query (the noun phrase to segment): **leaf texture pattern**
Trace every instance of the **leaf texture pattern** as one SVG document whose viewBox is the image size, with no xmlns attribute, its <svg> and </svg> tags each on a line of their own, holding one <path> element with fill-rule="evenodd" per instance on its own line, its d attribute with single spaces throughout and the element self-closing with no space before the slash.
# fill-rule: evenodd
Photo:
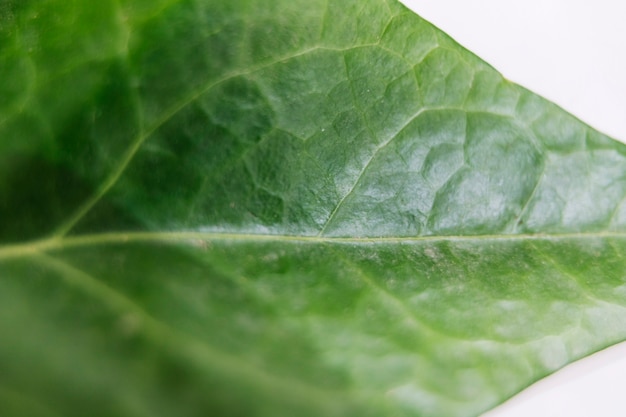
<svg viewBox="0 0 626 417">
<path fill-rule="evenodd" d="M 394 0 L 99 1 L 52 1 L 0 2 L 0 90 L 6 98 L 0 104 L 0 412 L 9 416 L 207 416 L 321 416 L 344 415 L 469 416 L 481 413 L 564 364 L 626 338 L 626 259 L 626 147 L 586 126 L 551 103 L 514 84 Z"/>
</svg>

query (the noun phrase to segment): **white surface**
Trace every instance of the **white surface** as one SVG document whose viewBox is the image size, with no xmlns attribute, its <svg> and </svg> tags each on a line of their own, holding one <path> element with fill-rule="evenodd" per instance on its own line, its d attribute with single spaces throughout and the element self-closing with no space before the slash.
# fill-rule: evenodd
<svg viewBox="0 0 626 417">
<path fill-rule="evenodd" d="M 602 132 L 626 142 L 626 23 L 626 2 L 614 0 L 530 0 L 520 1 L 486 0 L 402 0 L 406 5 L 450 35 L 461 44 L 495 67 L 507 78 L 551 100 Z"/>
<path fill-rule="evenodd" d="M 617 139 L 626 141 L 626 21 L 626 2 L 606 0 L 528 0 L 522 1 L 486 0 L 402 0 L 406 5 L 450 35 L 461 44 L 491 64 L 507 78 L 551 100 L 595 128 Z M 573 364 L 534 385 L 483 417 L 585 417 L 592 416 L 609 417 L 626 416 L 626 344 L 621 344 Z"/>
<path fill-rule="evenodd" d="M 626 344 L 622 343 L 574 363 L 554 374 L 538 382 L 499 407 L 483 415 L 485 417 L 621 417 L 626 416 L 626 397 L 624 393 L 626 386 Z"/>
</svg>

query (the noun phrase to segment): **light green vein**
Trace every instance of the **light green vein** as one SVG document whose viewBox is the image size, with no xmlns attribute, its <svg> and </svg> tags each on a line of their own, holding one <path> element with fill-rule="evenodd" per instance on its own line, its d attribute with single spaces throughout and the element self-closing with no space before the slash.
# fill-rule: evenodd
<svg viewBox="0 0 626 417">
<path fill-rule="evenodd" d="M 325 222 L 322 226 L 318 234 L 319 237 L 323 236 L 326 232 L 327 228 L 332 224 L 337 214 L 346 201 L 356 190 L 361 180 L 368 170 L 368 169 L 380 152 L 384 149 L 415 120 L 423 113 L 433 109 L 427 108 L 421 108 L 402 125 L 398 130 L 376 146 L 371 155 L 367 160 L 353 182 L 353 184 L 350 188 L 338 202 L 333 209 Z M 369 127 L 366 121 L 366 125 L 372 134 L 374 133 Z"/>
<path fill-rule="evenodd" d="M 571 233 L 531 234 L 513 234 L 509 235 L 499 234 L 475 235 L 447 235 L 407 237 L 339 237 L 310 235 L 304 236 L 281 234 L 264 234 L 228 232 L 166 231 L 164 232 L 116 232 L 80 235 L 61 238 L 49 238 L 30 242 L 4 245 L 0 247 L 0 260 L 5 259 L 32 256 L 42 252 L 110 244 L 122 244 L 134 242 L 159 243 L 182 243 L 193 246 L 204 247 L 206 242 L 216 241 L 249 242 L 255 242 L 259 243 L 268 242 L 366 245 L 389 244 L 416 244 L 432 242 L 524 241 L 567 240 L 574 241 L 578 240 L 609 239 L 626 239 L 626 232 L 610 231 Z"/>
<path fill-rule="evenodd" d="M 378 296 L 382 305 L 392 314 L 397 316 L 401 319 L 398 323 L 403 323 L 417 331 L 416 334 L 421 335 L 427 334 L 429 338 L 434 338 L 438 336 L 445 338 L 454 339 L 434 329 L 422 321 L 405 303 L 405 302 L 379 284 L 361 267 L 338 251 L 333 252 L 341 259 L 341 261 L 353 271 L 357 277 L 369 287 L 372 292 Z M 415 346 L 417 350 L 428 348 L 427 344 Z"/>
<path fill-rule="evenodd" d="M 488 112 L 468 110 L 461 107 L 448 106 L 444 107 L 435 107 L 430 106 L 423 107 L 416 112 L 403 124 L 399 128 L 399 129 L 375 147 L 372 153 L 356 176 L 350 188 L 336 204 L 326 220 L 321 227 L 318 236 L 321 237 L 325 235 L 328 228 L 335 220 L 337 214 L 347 201 L 356 191 L 359 184 L 378 155 L 398 137 L 404 131 L 423 114 L 427 112 L 446 111 L 460 111 L 469 114 L 476 114 L 485 113 L 506 118 L 511 119 L 511 115 L 492 112 Z"/>
<path fill-rule="evenodd" d="M 67 220 L 59 226 L 53 234 L 53 237 L 63 237 L 89 212 L 118 181 L 126 169 L 145 141 L 156 131 L 184 109 L 215 87 L 231 79 L 258 71 L 262 69 L 312 52 L 321 48 L 314 46 L 276 59 L 269 62 L 265 62 L 253 67 L 243 70 L 233 71 L 218 79 L 210 82 L 191 93 L 173 105 L 162 114 L 149 128 L 142 132 L 133 139 L 130 146 L 121 158 L 119 163 L 91 197 L 86 200 Z"/>
<path fill-rule="evenodd" d="M 114 314 L 131 315 L 139 320 L 141 332 L 157 345 L 169 350 L 213 374 L 220 373 L 229 379 L 248 382 L 251 386 L 267 394 L 281 398 L 288 396 L 288 401 L 301 402 L 320 409 L 322 415 L 328 412 L 334 414 L 345 405 L 345 399 L 336 393 L 325 391 L 297 380 L 271 374 L 261 369 L 246 363 L 239 357 L 217 350 L 206 343 L 187 334 L 176 330 L 167 324 L 158 320 L 122 293 L 107 285 L 102 281 L 79 269 L 65 262 L 48 255 L 40 254 L 35 256 L 36 261 L 58 273 L 66 284 L 79 289 L 95 299 L 104 303 Z"/>
<path fill-rule="evenodd" d="M 569 280 L 577 285 L 581 295 L 589 300 L 592 304 L 601 304 L 605 303 L 609 304 L 613 304 L 623 308 L 622 304 L 609 302 L 604 299 L 598 297 L 586 283 L 577 275 L 567 270 L 565 266 L 552 255 L 541 250 L 534 245 L 531 246 L 536 252 L 538 257 L 542 259 L 552 267 L 556 271 L 561 274 Z"/>
<path fill-rule="evenodd" d="M 263 62 L 249 68 L 232 71 L 220 78 L 211 81 L 192 92 L 174 104 L 168 109 L 148 128 L 142 131 L 135 137 L 115 168 L 111 172 L 97 189 L 95 193 L 79 206 L 75 212 L 52 233 L 52 238 L 60 238 L 66 235 L 104 196 L 118 181 L 146 140 L 152 136 L 157 130 L 191 104 L 220 84 L 237 77 L 251 74 L 272 66 L 316 51 L 323 50 L 342 52 L 358 47 L 373 46 L 378 46 L 378 44 L 365 44 L 347 48 L 333 48 L 315 45 Z"/>
</svg>

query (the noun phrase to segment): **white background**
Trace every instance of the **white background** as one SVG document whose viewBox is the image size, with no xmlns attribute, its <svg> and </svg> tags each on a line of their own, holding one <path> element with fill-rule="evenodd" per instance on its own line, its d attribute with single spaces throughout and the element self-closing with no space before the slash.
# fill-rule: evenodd
<svg viewBox="0 0 626 417">
<path fill-rule="evenodd" d="M 517 1 L 495 0 L 402 0 L 406 5 L 450 35 L 457 41 L 492 65 L 507 78 L 551 100 L 593 127 L 617 139 L 626 140 L 626 2 L 614 0 L 533 0 Z M 626 417 L 626 344 L 621 344 L 573 364 L 534 385 L 484 417 L 590 417 Z"/>
</svg>

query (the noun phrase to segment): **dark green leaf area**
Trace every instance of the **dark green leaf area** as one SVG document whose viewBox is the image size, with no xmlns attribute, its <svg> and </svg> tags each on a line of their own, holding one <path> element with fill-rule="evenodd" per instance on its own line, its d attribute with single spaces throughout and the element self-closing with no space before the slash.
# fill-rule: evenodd
<svg viewBox="0 0 626 417">
<path fill-rule="evenodd" d="M 131 45 L 129 58 L 138 75 L 142 107 L 148 123 L 158 122 L 164 112 L 177 101 L 193 96 L 237 72 L 245 72 L 273 61 L 278 57 L 291 55 L 314 44 L 320 33 L 324 8 L 321 1 L 262 2 L 237 0 L 228 2 L 214 1 L 193 2 L 187 1 L 155 8 L 155 15 L 148 19 L 140 17 L 133 23 L 136 34 Z M 131 9 L 137 5 L 135 1 L 129 1 L 126 7 Z"/>
<path fill-rule="evenodd" d="M 0 220 L 0 242 L 4 243 L 21 241 L 25 238 L 30 239 L 35 239 L 51 232 L 56 225 L 65 219 L 72 210 L 93 192 L 92 188 L 68 168 L 60 167 L 42 159 L 34 158 L 13 157 L 0 166 Z"/>
</svg>

